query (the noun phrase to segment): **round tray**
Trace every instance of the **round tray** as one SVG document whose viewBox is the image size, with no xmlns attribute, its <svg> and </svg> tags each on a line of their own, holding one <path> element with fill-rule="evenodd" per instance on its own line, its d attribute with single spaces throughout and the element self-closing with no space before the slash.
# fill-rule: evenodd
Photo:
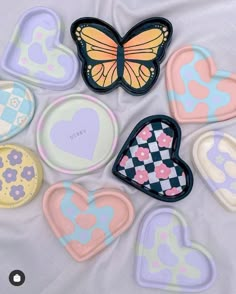
<svg viewBox="0 0 236 294">
<path fill-rule="evenodd" d="M 116 146 L 118 135 L 118 129 L 117 122 L 114 115 L 108 107 L 96 99 L 82 94 L 74 94 L 58 99 L 47 108 L 42 115 L 39 121 L 37 129 L 37 143 L 39 152 L 44 161 L 51 167 L 58 171 L 69 174 L 83 174 L 99 168 L 107 162 L 113 153 Z"/>
<path fill-rule="evenodd" d="M 34 115 L 35 107 L 35 102 L 34 97 L 31 91 L 21 83 L 10 81 L 0 81 L 0 134 L 0 142 L 4 141 L 16 135 L 25 129 L 31 121 Z"/>
<path fill-rule="evenodd" d="M 1 170 L 0 177 L 0 208 L 9 208 L 18 207 L 30 201 L 38 192 L 41 186 L 43 177 L 43 170 L 40 162 L 36 155 L 29 149 L 21 146 L 11 144 L 13 145 L 0 145 L 0 166 Z"/>
</svg>

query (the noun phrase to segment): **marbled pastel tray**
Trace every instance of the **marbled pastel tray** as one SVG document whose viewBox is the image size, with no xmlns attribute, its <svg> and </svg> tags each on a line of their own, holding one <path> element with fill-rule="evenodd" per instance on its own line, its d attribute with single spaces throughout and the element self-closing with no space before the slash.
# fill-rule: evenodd
<svg viewBox="0 0 236 294">
<path fill-rule="evenodd" d="M 164 207 L 162 208 L 154 209 L 146 214 L 140 226 L 137 243 L 137 249 L 136 266 L 135 270 L 137 283 L 141 286 L 149 288 L 153 288 L 164 289 L 169 291 L 190 292 L 199 292 L 208 289 L 212 284 L 215 278 L 216 273 L 216 269 L 214 261 L 210 253 L 199 244 L 190 241 L 189 230 L 186 222 L 181 214 L 172 208 Z"/>
<path fill-rule="evenodd" d="M 222 204 L 231 211 L 236 211 L 236 139 L 228 134 L 216 131 L 211 131 L 202 134 L 196 141 L 193 148 L 193 156 L 194 162 L 198 170 L 203 178 L 214 194 L 220 202 Z"/>
<path fill-rule="evenodd" d="M 174 52 L 168 61 L 166 73 L 166 81 L 170 105 L 171 111 L 176 120 L 182 123 L 202 123 L 222 121 L 235 117 L 236 113 L 236 74 L 229 72 L 217 70 L 215 63 L 212 56 L 208 50 L 199 46 L 186 46 Z"/>
<path fill-rule="evenodd" d="M 16 135 L 22 131 L 31 121 L 33 117 L 35 109 L 35 102 L 34 97 L 31 91 L 22 84 L 16 82 L 10 81 L 0 81 L 0 142 L 4 141 Z"/>
<path fill-rule="evenodd" d="M 76 80 L 78 69 L 78 62 L 76 57 L 72 51 L 61 43 L 62 38 L 61 23 L 57 14 L 53 11 L 44 7 L 35 7 L 25 12 L 17 23 L 12 37 L 6 49 L 2 59 L 2 66 L 5 71 L 12 75 L 25 81 L 40 87 L 56 90 L 64 90 L 72 87 Z"/>
<path fill-rule="evenodd" d="M 43 210 L 51 228 L 58 239 L 74 259 L 79 262 L 89 259 L 104 249 L 120 235 L 130 227 L 134 218 L 134 210 L 132 204 L 122 191 L 111 189 L 102 189 L 97 191 L 89 192 L 82 187 L 71 182 L 60 182 L 50 187 L 45 193 L 43 201 Z"/>
</svg>

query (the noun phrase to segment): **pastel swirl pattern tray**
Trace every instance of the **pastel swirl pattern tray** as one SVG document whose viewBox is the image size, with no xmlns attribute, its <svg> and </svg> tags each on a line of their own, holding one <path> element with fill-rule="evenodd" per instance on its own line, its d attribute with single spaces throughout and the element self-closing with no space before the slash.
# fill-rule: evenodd
<svg viewBox="0 0 236 294">
<path fill-rule="evenodd" d="M 53 11 L 44 7 L 35 7 L 25 12 L 15 27 L 16 27 L 12 37 L 5 51 L 2 61 L 2 65 L 3 69 L 12 75 L 25 81 L 37 86 L 54 90 L 64 90 L 72 87 L 76 80 L 78 69 L 78 62 L 76 57 L 72 51 L 61 43 L 62 36 L 61 33 L 61 23 L 57 14 Z"/>
<path fill-rule="evenodd" d="M 50 187 L 45 193 L 43 201 L 43 210 L 51 228 L 58 239 L 73 258 L 79 262 L 86 260 L 97 254 L 106 247 L 131 226 L 134 218 L 134 213 L 133 206 L 124 193 L 118 190 L 110 189 L 102 189 L 97 191 L 89 192 L 80 186 L 70 182 L 61 182 Z"/>
<path fill-rule="evenodd" d="M 38 123 L 37 132 L 37 139 L 38 151 L 45 162 L 54 169 L 61 172 L 71 174 L 82 174 L 90 172 L 97 169 L 105 164 L 113 154 L 118 140 L 118 128 L 116 119 L 113 113 L 105 104 L 94 98 L 86 95 L 78 94 L 73 94 L 58 99 L 51 104 L 43 113 Z"/>
<path fill-rule="evenodd" d="M 37 156 L 29 149 L 25 147 L 11 144 L 12 145 L 0 145 L 0 208 L 12 208 L 21 206 L 29 202 L 32 198 L 36 196 L 40 189 L 42 183 L 43 175 L 43 170 L 40 162 Z"/>
<path fill-rule="evenodd" d="M 186 46 L 176 51 L 170 58 L 167 63 L 166 80 L 171 111 L 176 120 L 182 123 L 202 123 L 222 121 L 235 117 L 236 113 L 236 74 L 229 72 L 217 70 L 216 66 L 212 57 L 207 49 L 197 46 Z"/>
<path fill-rule="evenodd" d="M 179 152 L 181 137 L 181 130 L 177 123 L 172 118 L 161 115 L 157 115 L 148 117 L 139 122 L 129 136 L 116 159 L 113 168 L 113 172 L 117 177 L 145 193 L 161 201 L 172 202 L 178 201 L 186 197 L 191 191 L 193 183 L 193 178 L 192 173 L 189 167 L 179 156 Z"/>
<path fill-rule="evenodd" d="M 35 101 L 33 95 L 30 90 L 23 85 L 19 83 L 11 81 L 0 81 L 0 142 L 4 141 L 16 135 L 22 131 L 31 121 L 33 117 L 35 109 Z"/>
<path fill-rule="evenodd" d="M 199 138 L 195 141 L 193 149 L 193 156 L 194 162 L 199 172 L 209 187 L 221 204 L 231 211 L 236 211 L 236 139 L 228 134 L 216 131 L 211 131 L 202 134 Z"/>
<path fill-rule="evenodd" d="M 144 218 L 139 230 L 137 245 L 136 276 L 137 283 L 141 286 L 149 288 L 157 288 L 171 291 L 188 292 L 198 292 L 203 291 L 209 288 L 215 280 L 216 272 L 215 263 L 210 253 L 200 245 L 189 240 L 189 229 L 182 215 L 175 210 L 171 208 L 164 207 L 150 211 Z"/>
</svg>

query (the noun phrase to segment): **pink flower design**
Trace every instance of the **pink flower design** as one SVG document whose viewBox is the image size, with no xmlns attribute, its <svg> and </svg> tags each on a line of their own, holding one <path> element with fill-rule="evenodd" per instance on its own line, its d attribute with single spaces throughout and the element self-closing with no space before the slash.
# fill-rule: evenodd
<svg viewBox="0 0 236 294">
<path fill-rule="evenodd" d="M 162 164 L 159 164 L 161 165 L 155 167 L 155 169 L 156 177 L 162 179 L 167 179 L 169 176 L 171 172 L 171 169 L 164 164 L 163 162 Z"/>
<path fill-rule="evenodd" d="M 152 135 L 148 127 L 146 125 L 146 127 L 142 129 L 140 133 L 139 132 L 138 137 L 145 141 L 147 141 Z"/>
<path fill-rule="evenodd" d="M 137 157 L 139 161 L 143 161 L 148 159 L 149 157 L 149 149 L 147 148 L 139 147 L 137 151 L 135 152 L 135 156 Z"/>
<path fill-rule="evenodd" d="M 176 187 L 172 187 L 174 188 L 165 191 L 165 194 L 168 196 L 174 196 L 180 193 Z"/>
<path fill-rule="evenodd" d="M 123 156 L 122 160 L 120 161 L 120 165 L 121 167 L 125 167 L 128 160 L 129 159 L 128 156 L 124 155 L 126 156 Z"/>
<path fill-rule="evenodd" d="M 15 108 L 17 108 L 19 106 L 20 102 L 19 98 L 15 97 L 10 100 L 10 105 L 14 107 Z"/>
<path fill-rule="evenodd" d="M 157 137 L 157 140 L 158 144 L 161 148 L 162 147 L 170 148 L 172 143 L 172 137 L 171 137 L 167 135 L 163 132 Z"/>
<path fill-rule="evenodd" d="M 23 125 L 26 121 L 27 117 L 25 116 L 22 116 L 18 117 L 17 121 L 19 125 Z"/>
<path fill-rule="evenodd" d="M 145 170 L 138 170 L 136 173 L 135 178 L 134 176 L 134 180 L 140 184 L 143 184 L 148 181 L 148 172 Z"/>
</svg>

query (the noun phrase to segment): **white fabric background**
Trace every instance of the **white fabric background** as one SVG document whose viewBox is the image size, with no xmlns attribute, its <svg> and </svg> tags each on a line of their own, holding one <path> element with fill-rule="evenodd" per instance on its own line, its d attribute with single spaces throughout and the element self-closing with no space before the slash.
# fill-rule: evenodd
<svg viewBox="0 0 236 294">
<path fill-rule="evenodd" d="M 140 288 L 134 280 L 134 265 L 135 243 L 138 228 L 143 215 L 151 208 L 166 205 L 161 202 L 153 199 L 118 180 L 110 173 L 115 157 L 129 134 L 138 121 L 147 116 L 155 114 L 169 114 L 169 110 L 165 82 L 165 73 L 166 63 L 170 54 L 182 46 L 192 44 L 204 46 L 211 51 L 219 68 L 236 72 L 236 0 L 230 0 L 100 0 L 69 0 L 65 1 L 47 0 L 32 1 L 28 0 L 1 0 L 0 35 L 0 55 L 5 47 L 12 33 L 20 14 L 28 8 L 38 5 L 42 5 L 52 8 L 60 15 L 65 27 L 64 43 L 75 51 L 77 51 L 69 33 L 71 22 L 80 17 L 91 16 L 100 18 L 110 23 L 123 35 L 136 23 L 148 17 L 159 16 L 165 17 L 172 22 L 174 30 L 173 38 L 165 59 L 162 64 L 159 80 L 148 95 L 140 97 L 134 97 L 119 89 L 103 96 L 94 93 L 87 88 L 80 75 L 75 87 L 69 91 L 59 93 L 30 86 L 34 91 L 37 101 L 37 110 L 32 124 L 23 132 L 9 141 L 22 144 L 36 150 L 35 130 L 37 122 L 42 112 L 49 103 L 62 95 L 77 92 L 92 95 L 100 99 L 110 107 L 116 115 L 119 123 L 120 137 L 116 153 L 107 165 L 96 172 L 76 179 L 56 172 L 44 164 L 45 178 L 44 184 L 38 196 L 29 204 L 20 208 L 0 211 L 0 294 L 7 294 L 98 294 L 128 294 L 169 293 L 165 291 Z M 52 184 L 63 179 L 75 180 L 88 189 L 96 189 L 104 187 L 117 187 L 128 193 L 135 207 L 136 218 L 133 226 L 104 251 L 88 261 L 81 263 L 75 262 L 55 238 L 45 220 L 42 211 L 42 199 L 44 191 Z M 235 118 L 226 122 L 204 125 L 189 124 L 181 125 L 183 136 L 180 155 L 192 168 L 195 180 L 193 191 L 186 199 L 170 205 L 182 212 L 190 226 L 192 239 L 206 246 L 214 256 L 217 267 L 217 278 L 212 288 L 204 293 L 209 294 L 234 294 L 236 290 L 236 250 L 236 240 L 235 235 L 236 215 L 227 211 L 218 203 L 193 166 L 191 158 L 192 144 L 199 134 L 209 129 L 219 129 L 236 136 Z M 24 270 L 27 282 L 21 287 L 12 287 L 8 281 L 9 272 L 16 269 Z M 1 70 L 1 79 L 13 79 Z"/>
</svg>

